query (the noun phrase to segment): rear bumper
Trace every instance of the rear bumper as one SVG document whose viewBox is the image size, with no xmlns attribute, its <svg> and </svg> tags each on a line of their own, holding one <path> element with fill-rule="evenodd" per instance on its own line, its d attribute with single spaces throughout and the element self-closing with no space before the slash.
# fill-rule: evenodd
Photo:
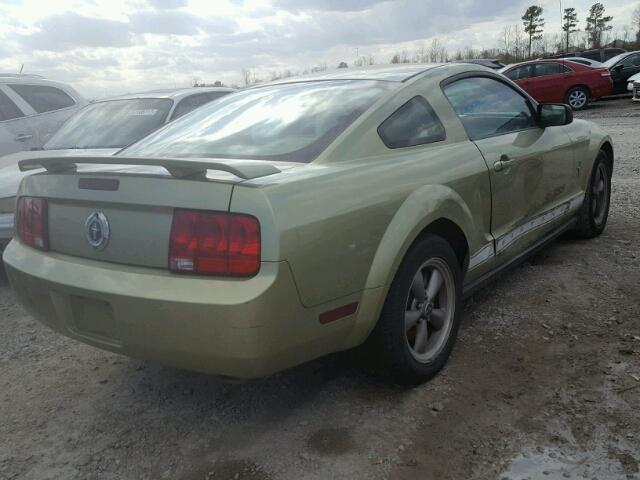
<svg viewBox="0 0 640 480">
<path fill-rule="evenodd" d="M 160 269 L 129 267 L 34 250 L 14 240 L 8 245 L 3 256 L 8 277 L 20 300 L 42 323 L 67 336 L 103 349 L 176 367 L 237 378 L 257 378 L 331 352 L 347 348 L 345 342 L 355 323 L 355 315 L 322 326 L 318 320 L 319 313 L 358 300 L 350 296 L 315 308 L 305 308 L 301 305 L 289 267 L 286 262 L 263 262 L 259 276 L 249 279 L 222 279 L 175 275 Z"/>
<path fill-rule="evenodd" d="M 596 100 L 606 96 L 609 96 L 613 94 L 613 82 L 609 79 L 606 81 L 602 81 L 597 83 L 591 87 L 591 93 L 592 99 Z"/>
</svg>

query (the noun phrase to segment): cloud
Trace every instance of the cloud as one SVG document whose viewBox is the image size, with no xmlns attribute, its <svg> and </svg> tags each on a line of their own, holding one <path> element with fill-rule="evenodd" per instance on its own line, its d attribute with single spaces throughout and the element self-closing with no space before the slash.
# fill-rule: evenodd
<svg viewBox="0 0 640 480">
<path fill-rule="evenodd" d="M 149 5 L 155 8 L 160 9 L 175 9 L 187 6 L 187 0 L 149 0 Z"/>
<path fill-rule="evenodd" d="M 360 11 L 369 9 L 375 5 L 381 3 L 390 2 L 394 0 L 276 0 L 275 5 L 284 9 L 296 11 Z"/>
<path fill-rule="evenodd" d="M 216 31 L 222 33 L 232 33 L 236 27 L 236 23 L 233 19 L 219 18 L 214 17 L 208 18 L 199 17 L 187 12 L 181 11 L 141 11 L 129 15 L 129 27 L 132 33 L 142 34 L 173 35 L 197 35 L 203 30 Z"/>
<path fill-rule="evenodd" d="M 301 71 L 323 62 L 333 67 L 343 60 L 351 64 L 357 54 L 372 55 L 379 62 L 387 62 L 395 52 L 406 49 L 410 52 L 417 50 L 420 44 L 436 37 L 451 52 L 463 47 L 488 48 L 500 46 L 500 30 L 506 25 L 521 23 L 520 17 L 532 0 L 459 0 L 453 3 L 430 0 L 216 0 L 94 0 L 78 4 L 76 0 L 59 0 L 55 3 L 32 0 L 15 0 L 11 5 L 0 1 L 0 71 L 15 71 L 23 62 L 28 73 L 41 73 L 53 78 L 70 82 L 89 96 L 101 96 L 161 87 L 186 86 L 195 78 L 208 82 L 218 80 L 240 83 L 240 69 L 253 67 L 263 79 L 268 77 L 271 70 Z M 614 32 L 627 22 L 633 6 L 626 0 L 607 0 L 607 13 L 614 15 Z M 560 32 L 559 12 L 553 0 L 540 0 L 545 9 L 545 32 L 551 35 Z M 582 23 L 591 0 L 574 0 Z"/>
<path fill-rule="evenodd" d="M 66 12 L 48 17 L 36 24 L 38 31 L 30 34 L 20 36 L 19 39 L 26 48 L 35 50 L 60 51 L 83 47 L 126 47 L 133 44 L 127 24 L 119 21 L 82 16 L 72 12 Z"/>
</svg>

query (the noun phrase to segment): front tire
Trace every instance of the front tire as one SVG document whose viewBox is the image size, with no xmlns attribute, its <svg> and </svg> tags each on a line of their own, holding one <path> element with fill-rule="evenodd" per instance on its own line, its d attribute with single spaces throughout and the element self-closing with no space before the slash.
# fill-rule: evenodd
<svg viewBox="0 0 640 480">
<path fill-rule="evenodd" d="M 583 203 L 578 216 L 578 223 L 575 229 L 576 234 L 582 238 L 593 238 L 600 235 L 605 229 L 609 213 L 611 189 L 611 173 L 609 170 L 607 153 L 600 151 L 595 161 Z"/>
<path fill-rule="evenodd" d="M 589 102 L 590 92 L 586 88 L 582 87 L 573 87 L 569 89 L 565 96 L 565 104 L 568 104 L 574 110 L 580 110 L 585 109 Z"/>
<path fill-rule="evenodd" d="M 452 248 L 443 238 L 433 235 L 425 235 L 418 239 L 406 254 L 391 285 L 379 320 L 366 345 L 368 364 L 393 381 L 401 384 L 414 385 L 427 381 L 443 368 L 453 348 L 460 324 L 462 277 L 458 260 Z"/>
</svg>

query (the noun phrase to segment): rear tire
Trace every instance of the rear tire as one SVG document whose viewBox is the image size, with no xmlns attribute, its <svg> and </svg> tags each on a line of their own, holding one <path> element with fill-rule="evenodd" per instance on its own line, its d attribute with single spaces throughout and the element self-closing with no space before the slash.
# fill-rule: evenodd
<svg viewBox="0 0 640 480">
<path fill-rule="evenodd" d="M 586 88 L 582 87 L 573 87 L 568 90 L 565 96 L 565 104 L 568 104 L 574 110 L 580 110 L 584 109 L 588 105 L 590 96 L 590 92 Z"/>
<path fill-rule="evenodd" d="M 609 213 L 611 189 L 611 173 L 609 170 L 607 153 L 600 151 L 594 164 L 582 207 L 581 207 L 578 218 L 578 223 L 575 229 L 576 235 L 582 238 L 593 238 L 600 235 L 605 229 Z"/>
<path fill-rule="evenodd" d="M 365 356 L 367 367 L 396 383 L 413 385 L 425 382 L 438 373 L 444 366 L 454 346 L 460 322 L 462 290 L 462 276 L 457 258 L 452 248 L 443 238 L 433 235 L 424 235 L 415 242 L 404 257 L 390 288 L 379 320 L 365 345 Z"/>
</svg>

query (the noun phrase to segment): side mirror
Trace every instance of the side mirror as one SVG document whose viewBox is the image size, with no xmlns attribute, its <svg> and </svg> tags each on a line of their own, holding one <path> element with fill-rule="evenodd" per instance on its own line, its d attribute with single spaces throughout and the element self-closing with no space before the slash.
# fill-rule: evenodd
<svg viewBox="0 0 640 480">
<path fill-rule="evenodd" d="M 570 124 L 573 120 L 573 112 L 570 106 L 562 104 L 540 104 L 538 107 L 538 115 L 539 123 L 542 128 L 553 126 L 561 126 Z"/>
<path fill-rule="evenodd" d="M 621 72 L 619 71 L 623 70 L 624 66 L 623 64 L 619 64 L 617 65 L 612 69 L 616 72 Z"/>
</svg>

